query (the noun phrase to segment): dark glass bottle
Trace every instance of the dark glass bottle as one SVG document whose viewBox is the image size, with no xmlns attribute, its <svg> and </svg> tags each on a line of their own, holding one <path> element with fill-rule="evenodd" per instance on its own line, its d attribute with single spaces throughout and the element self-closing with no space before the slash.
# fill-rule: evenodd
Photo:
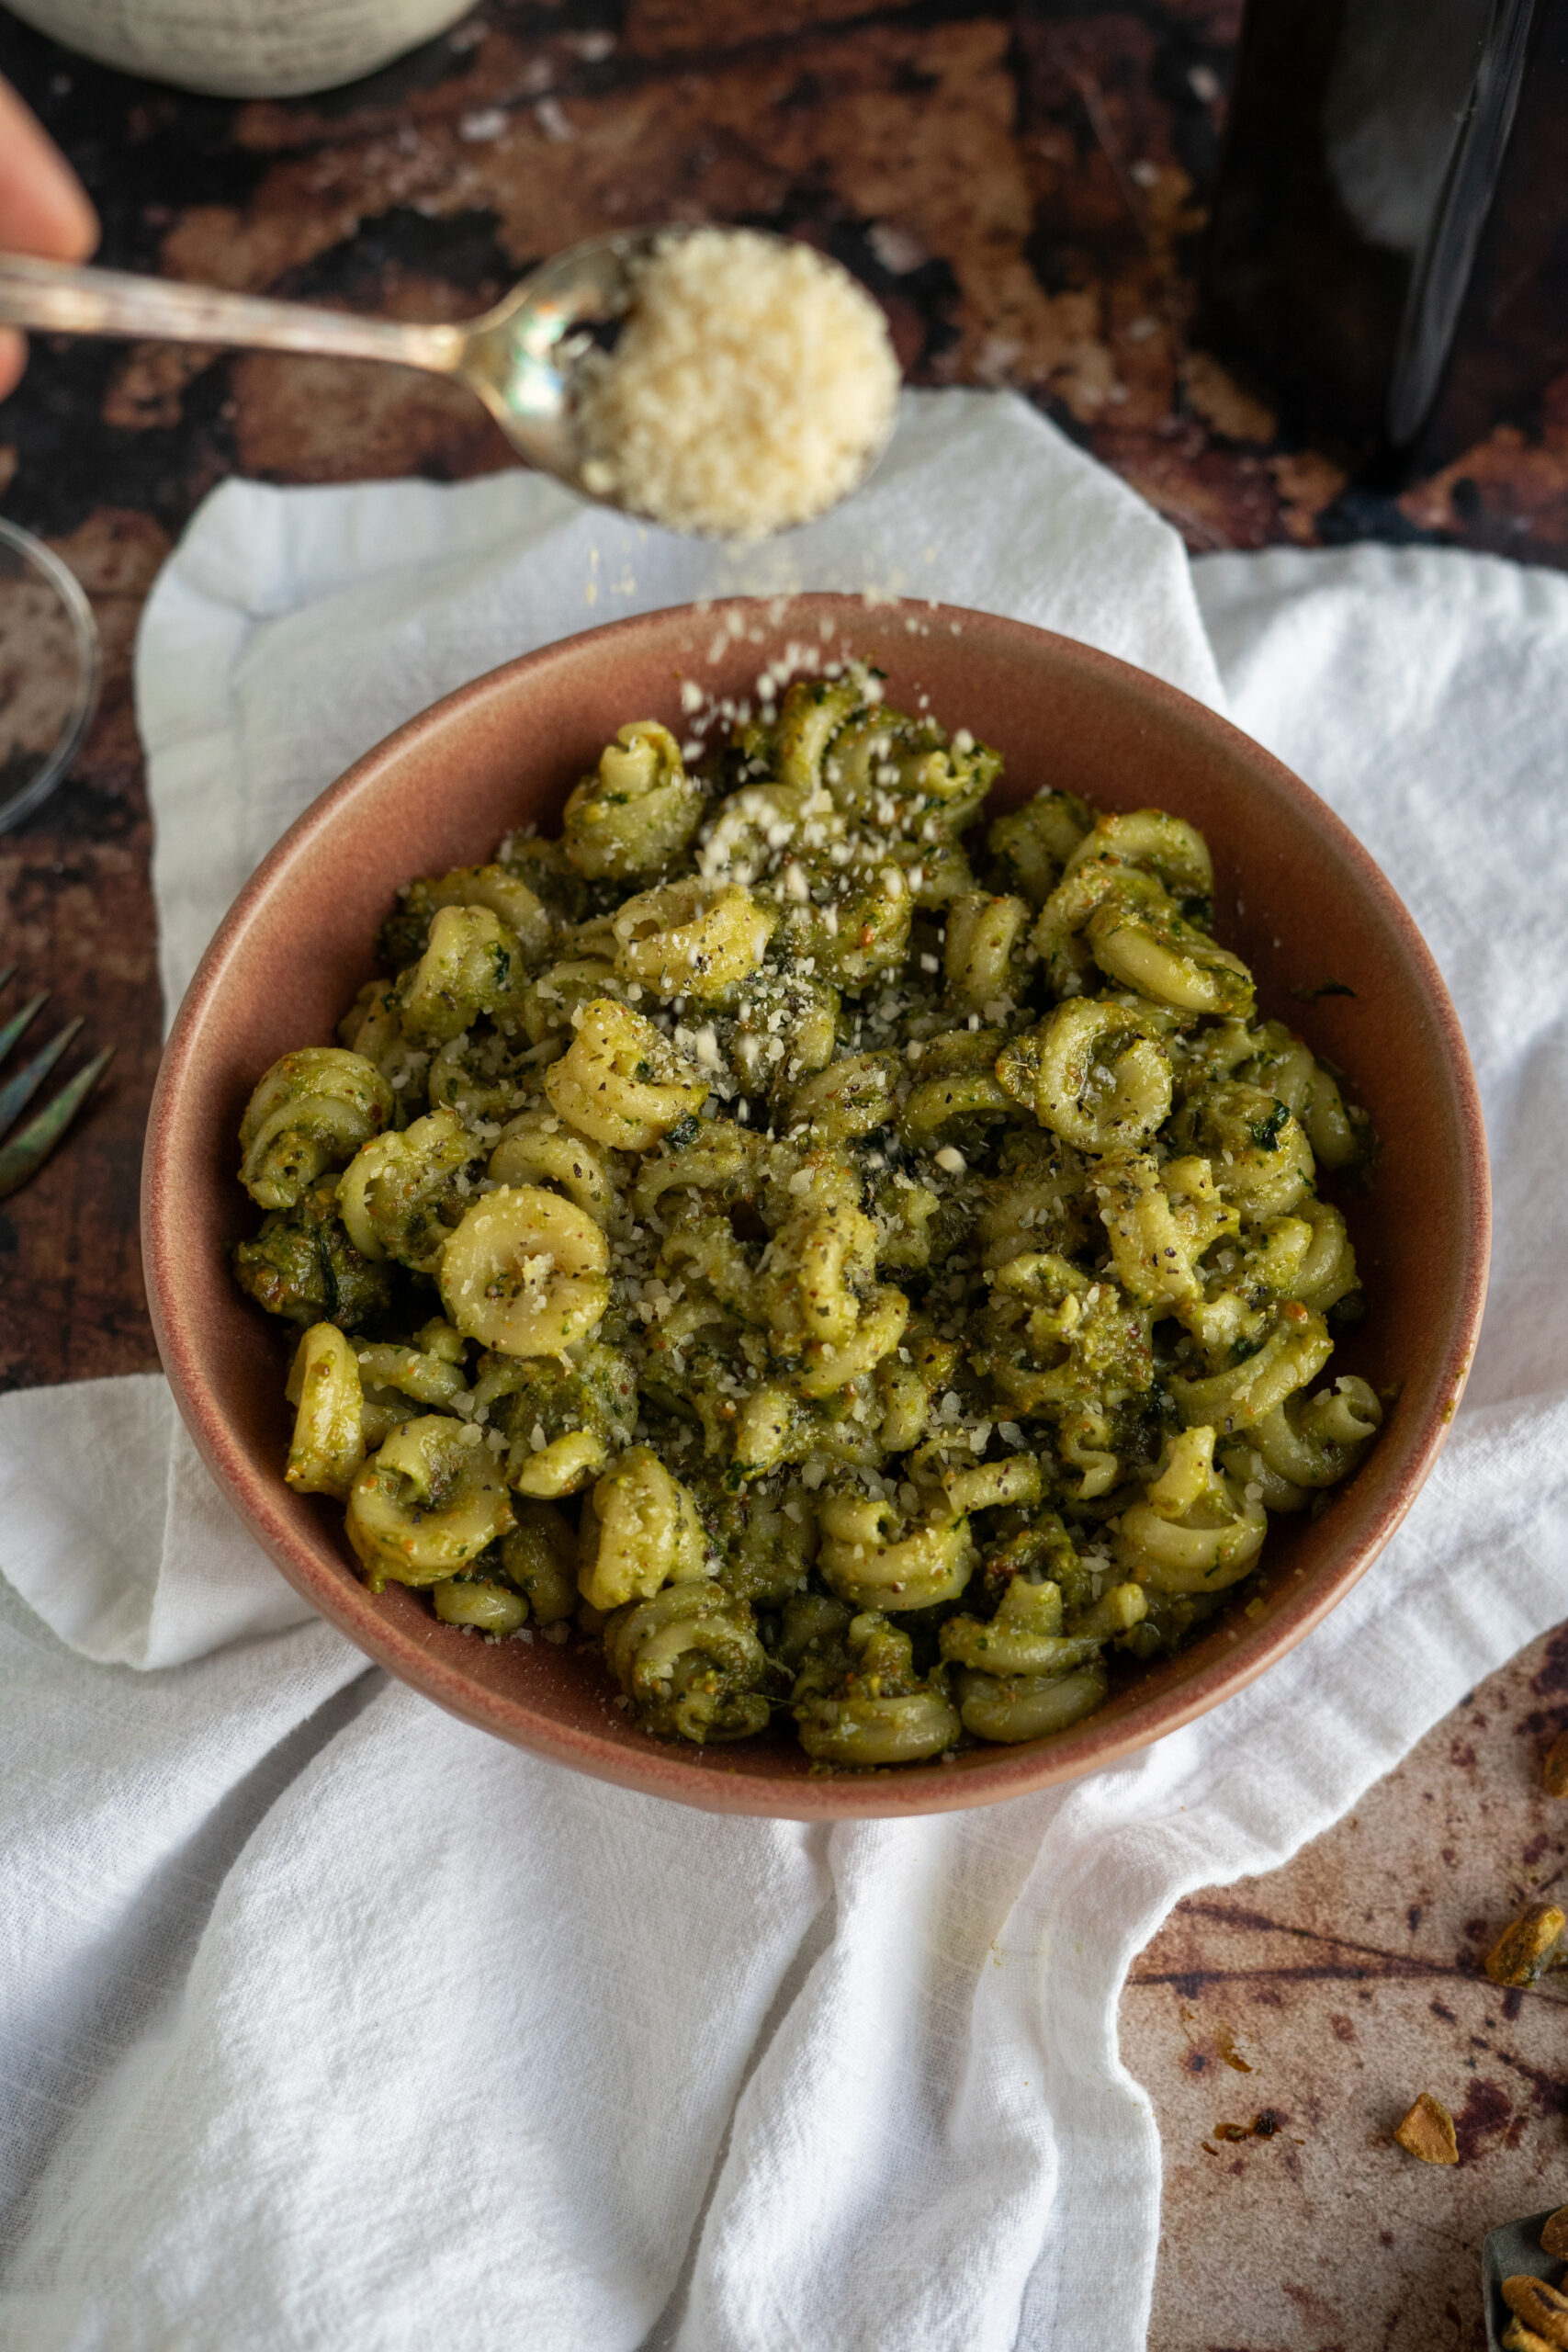
<svg viewBox="0 0 1568 2352">
<path fill-rule="evenodd" d="M 1294 429 L 1338 450 L 1358 469 L 1392 477 L 1443 463 L 1506 418 L 1525 418 L 1550 380 L 1568 370 L 1568 0 L 1249 0 L 1236 66 L 1224 153 L 1205 247 L 1197 331 L 1201 340 L 1268 389 Z"/>
</svg>

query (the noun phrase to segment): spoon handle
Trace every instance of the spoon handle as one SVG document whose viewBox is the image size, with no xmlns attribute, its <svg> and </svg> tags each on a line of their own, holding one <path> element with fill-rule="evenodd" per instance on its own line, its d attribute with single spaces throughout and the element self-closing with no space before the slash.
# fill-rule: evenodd
<svg viewBox="0 0 1568 2352">
<path fill-rule="evenodd" d="M 0 323 L 55 333 L 119 336 L 273 349 L 391 362 L 451 375 L 459 364 L 468 336 L 466 327 L 389 322 L 138 275 L 63 265 L 29 256 L 0 254 Z"/>
</svg>

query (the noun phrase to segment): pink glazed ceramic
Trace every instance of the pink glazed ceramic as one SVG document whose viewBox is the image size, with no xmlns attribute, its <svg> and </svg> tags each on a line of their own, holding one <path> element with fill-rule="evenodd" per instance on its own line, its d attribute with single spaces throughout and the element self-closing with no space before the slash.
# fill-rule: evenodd
<svg viewBox="0 0 1568 2352">
<path fill-rule="evenodd" d="M 671 610 L 588 632 L 494 671 L 434 706 L 369 752 L 302 816 L 248 883 L 209 947 L 174 1025 L 150 1116 L 143 1192 L 144 1261 L 158 1344 L 180 1408 L 222 1490 L 285 1576 L 373 1659 L 462 1718 L 523 1747 L 628 1786 L 715 1810 L 811 1818 L 916 1814 L 986 1804 L 1110 1763 L 1215 1706 L 1293 1647 L 1367 1570 L 1408 1510 L 1441 1445 L 1464 1382 L 1482 1311 L 1488 1246 L 1488 1183 L 1480 1110 L 1461 1027 L 1430 955 L 1392 888 L 1346 827 L 1279 762 L 1208 709 L 1139 671 L 1062 637 L 979 613 L 808 594 L 789 602 Z M 325 1039 L 370 970 L 370 941 L 402 880 L 486 858 L 502 833 L 533 818 L 553 830 L 567 793 L 621 723 L 651 715 L 680 729 L 682 680 L 739 697 L 792 639 L 868 656 L 886 673 L 889 703 L 909 708 L 922 693 L 948 726 L 968 725 L 1006 756 L 997 808 L 1053 784 L 1115 810 L 1158 804 L 1192 820 L 1209 835 L 1219 876 L 1215 932 L 1255 968 L 1260 999 L 1347 1074 L 1382 1145 L 1370 1187 L 1346 1204 L 1370 1305 L 1347 1362 L 1399 1397 L 1364 1465 L 1319 1520 L 1273 1522 L 1260 1577 L 1241 1587 L 1243 1602 L 1174 1661 L 1117 1672 L 1107 1706 L 1065 1735 L 894 1771 L 824 1774 L 784 1735 L 705 1750 L 652 1740 L 622 1716 L 596 1645 L 475 1641 L 436 1621 L 422 1596 L 395 1587 L 373 1597 L 357 1577 L 338 1509 L 285 1486 L 287 1336 L 232 1285 L 227 1253 L 255 1216 L 236 1180 L 238 1120 L 257 1077 L 288 1047 Z M 1291 990 L 1331 975 L 1356 991 L 1298 1003 Z"/>
</svg>

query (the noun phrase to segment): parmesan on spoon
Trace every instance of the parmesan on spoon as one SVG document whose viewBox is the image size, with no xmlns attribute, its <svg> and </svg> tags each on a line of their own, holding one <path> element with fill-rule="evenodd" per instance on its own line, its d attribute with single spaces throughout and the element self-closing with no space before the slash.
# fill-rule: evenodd
<svg viewBox="0 0 1568 2352">
<path fill-rule="evenodd" d="M 900 376 L 883 314 L 848 272 L 810 247 L 754 232 L 707 228 L 661 238 L 632 274 L 632 306 L 613 354 L 594 353 L 581 364 L 577 413 L 583 486 L 594 494 L 679 531 L 754 541 L 821 514 L 858 485 L 881 454 L 895 422 Z"/>
</svg>

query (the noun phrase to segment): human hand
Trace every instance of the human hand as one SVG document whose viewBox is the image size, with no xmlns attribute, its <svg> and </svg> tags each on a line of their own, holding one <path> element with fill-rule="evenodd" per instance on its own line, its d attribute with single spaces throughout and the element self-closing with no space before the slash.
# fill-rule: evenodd
<svg viewBox="0 0 1568 2352">
<path fill-rule="evenodd" d="M 68 164 L 16 93 L 0 78 L 0 252 L 26 253 L 65 261 L 83 261 L 97 245 L 100 229 L 94 209 Z M 15 331 L 0 328 L 0 401 L 13 390 L 25 365 L 25 345 Z"/>
</svg>

